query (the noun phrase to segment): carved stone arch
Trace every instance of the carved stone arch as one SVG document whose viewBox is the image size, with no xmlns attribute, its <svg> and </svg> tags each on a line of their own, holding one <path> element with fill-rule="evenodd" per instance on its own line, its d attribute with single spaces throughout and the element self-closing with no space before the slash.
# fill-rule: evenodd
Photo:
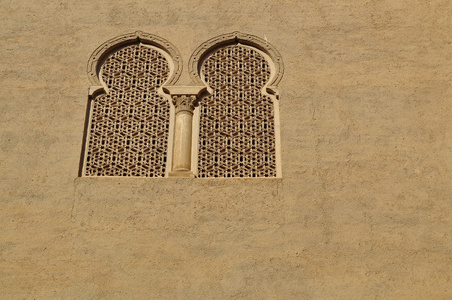
<svg viewBox="0 0 452 300">
<path fill-rule="evenodd" d="M 281 80 L 283 72 L 282 59 L 276 49 L 264 40 L 251 35 L 235 32 L 214 38 L 200 46 L 191 57 L 189 65 L 190 74 L 194 82 L 199 85 L 207 85 L 209 92 L 200 96 L 198 108 L 195 113 L 198 126 L 197 156 L 197 177 L 202 178 L 227 177 L 281 177 L 278 93 L 276 85 Z"/>
<path fill-rule="evenodd" d="M 172 84 L 177 81 L 182 69 L 181 59 L 178 51 L 171 43 L 159 37 L 141 32 L 136 32 L 118 37 L 106 42 L 95 50 L 88 62 L 88 75 L 92 84 L 89 91 L 80 176 L 124 176 L 147 177 L 166 177 L 170 166 L 169 155 L 174 109 L 169 100 L 162 90 L 163 84 Z"/>
<path fill-rule="evenodd" d="M 272 76 L 269 83 L 268 81 L 267 87 L 271 89 L 279 83 L 283 76 L 284 67 L 282 57 L 276 48 L 265 40 L 253 35 L 242 33 L 237 31 L 235 32 L 229 33 L 218 36 L 207 41 L 198 47 L 193 53 L 189 60 L 188 66 L 190 75 L 193 81 L 197 84 L 204 84 L 200 76 L 200 70 L 203 60 L 213 51 L 218 48 L 229 45 L 238 44 L 238 43 L 254 47 L 268 55 L 271 61 L 270 62 L 272 69 Z"/>
<path fill-rule="evenodd" d="M 172 61 L 169 61 L 173 70 L 172 71 L 166 85 L 173 85 L 179 78 L 182 71 L 182 61 L 180 53 L 174 45 L 165 39 L 158 36 L 138 31 L 135 32 L 118 36 L 107 41 L 98 47 L 92 54 L 88 61 L 87 68 L 87 74 L 92 85 L 100 87 L 102 85 L 99 79 L 99 72 L 103 62 L 107 56 L 117 49 L 131 44 L 140 43 L 148 44 L 156 47 L 163 51 L 170 56 Z M 90 90 L 90 94 L 94 93 Z"/>
</svg>

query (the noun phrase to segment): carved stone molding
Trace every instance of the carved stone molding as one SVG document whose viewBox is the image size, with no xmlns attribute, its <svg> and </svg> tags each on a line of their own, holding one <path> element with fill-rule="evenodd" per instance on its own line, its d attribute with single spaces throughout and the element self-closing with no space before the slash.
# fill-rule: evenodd
<svg viewBox="0 0 452 300">
<path fill-rule="evenodd" d="M 88 90 L 88 95 L 90 99 L 94 99 L 96 97 L 100 94 L 104 93 L 104 87 L 102 86 L 91 86 Z"/>
<path fill-rule="evenodd" d="M 276 86 L 280 81 L 283 75 L 284 68 L 282 58 L 280 54 L 275 47 L 263 39 L 253 35 L 241 33 L 242 32 L 233 32 L 218 36 L 207 41 L 196 49 L 190 58 L 188 66 L 190 75 L 193 81 L 197 84 L 203 84 L 199 70 L 203 59 L 213 50 L 222 46 L 235 44 L 239 43 L 245 45 L 252 46 L 262 51 L 269 56 L 272 61 L 274 70 L 274 75 L 268 85 L 269 86 Z"/>
<path fill-rule="evenodd" d="M 196 104 L 197 104 L 197 99 L 196 95 L 176 95 L 172 97 L 172 100 L 176 110 L 176 114 L 183 111 L 186 111 L 192 114 Z"/>
<path fill-rule="evenodd" d="M 139 43 L 149 44 L 158 48 L 165 52 L 171 57 L 173 66 L 174 69 L 166 84 L 170 85 L 175 83 L 181 75 L 182 67 L 182 60 L 179 52 L 174 45 L 165 39 L 158 36 L 139 31 L 136 32 L 122 35 L 111 39 L 101 45 L 94 51 L 89 60 L 87 67 L 87 73 L 91 83 L 94 86 L 102 86 L 98 76 L 99 70 L 104 59 L 114 50 L 127 45 Z"/>
</svg>

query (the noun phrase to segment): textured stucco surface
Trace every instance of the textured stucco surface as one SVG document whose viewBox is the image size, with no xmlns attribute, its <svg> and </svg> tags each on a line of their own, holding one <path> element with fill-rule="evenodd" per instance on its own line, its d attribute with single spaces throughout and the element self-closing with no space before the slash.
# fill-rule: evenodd
<svg viewBox="0 0 452 300">
<path fill-rule="evenodd" d="M 117 0 L 105 1 L 46 1 L 4 0 L 0 2 L 0 100 L 0 170 L 0 299 L 452 299 L 452 175 L 451 141 L 452 3 L 448 0 L 356 0 L 166 1 Z M 282 154 L 282 179 L 213 180 L 181 179 L 77 178 L 89 84 L 85 65 L 92 52 L 106 40 L 138 29 L 170 40 L 180 50 L 185 66 L 179 84 L 188 84 L 187 63 L 191 54 L 201 43 L 215 36 L 237 30 L 267 39 L 281 52 L 285 66 L 284 77 L 279 86 Z"/>
</svg>

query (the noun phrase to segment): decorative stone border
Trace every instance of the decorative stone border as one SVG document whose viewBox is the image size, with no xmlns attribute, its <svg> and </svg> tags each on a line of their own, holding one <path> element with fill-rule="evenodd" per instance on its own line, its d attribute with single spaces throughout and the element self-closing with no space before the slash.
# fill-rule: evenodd
<svg viewBox="0 0 452 300">
<path fill-rule="evenodd" d="M 180 77 L 182 70 L 182 61 L 180 53 L 175 46 L 165 39 L 158 36 L 138 31 L 136 32 L 122 35 L 109 40 L 98 47 L 93 53 L 89 59 L 87 67 L 87 74 L 92 85 L 100 87 L 102 85 L 98 76 L 99 69 L 103 61 L 111 52 L 120 47 L 140 42 L 152 45 L 164 51 L 170 56 L 173 61 L 168 63 L 173 65 L 174 69 L 171 76 L 166 83 L 168 85 L 174 84 Z"/>
<path fill-rule="evenodd" d="M 282 78 L 284 68 L 282 58 L 280 54 L 273 45 L 272 45 L 265 40 L 253 35 L 241 33 L 242 32 L 233 32 L 218 36 L 207 41 L 197 48 L 192 55 L 189 60 L 188 66 L 190 75 L 193 80 L 196 84 L 203 85 L 204 83 L 200 77 L 199 70 L 203 60 L 211 51 L 219 47 L 226 45 L 238 43 L 245 45 L 253 46 L 267 54 L 271 59 L 270 64 L 273 64 L 275 75 L 267 85 L 268 86 L 276 86 Z"/>
</svg>

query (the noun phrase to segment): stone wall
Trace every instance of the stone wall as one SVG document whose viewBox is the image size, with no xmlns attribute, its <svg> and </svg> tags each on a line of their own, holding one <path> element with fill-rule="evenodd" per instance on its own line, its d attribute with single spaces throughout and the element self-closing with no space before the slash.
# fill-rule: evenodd
<svg viewBox="0 0 452 300">
<path fill-rule="evenodd" d="M 127 0 L 97 1 L 6 1 L 0 2 L 1 111 L 0 299 L 448 299 L 452 297 L 451 137 L 452 3 L 447 0 L 328 1 L 324 0 L 198 1 Z M 188 59 L 195 49 L 210 38 L 233 31 L 249 33 L 269 41 L 280 51 L 285 65 L 284 76 L 279 85 L 280 101 L 282 179 L 112 178 L 78 177 L 89 84 L 85 66 L 92 52 L 108 39 L 138 30 L 161 36 L 179 48 L 184 65 L 179 84 L 188 84 Z"/>
</svg>

